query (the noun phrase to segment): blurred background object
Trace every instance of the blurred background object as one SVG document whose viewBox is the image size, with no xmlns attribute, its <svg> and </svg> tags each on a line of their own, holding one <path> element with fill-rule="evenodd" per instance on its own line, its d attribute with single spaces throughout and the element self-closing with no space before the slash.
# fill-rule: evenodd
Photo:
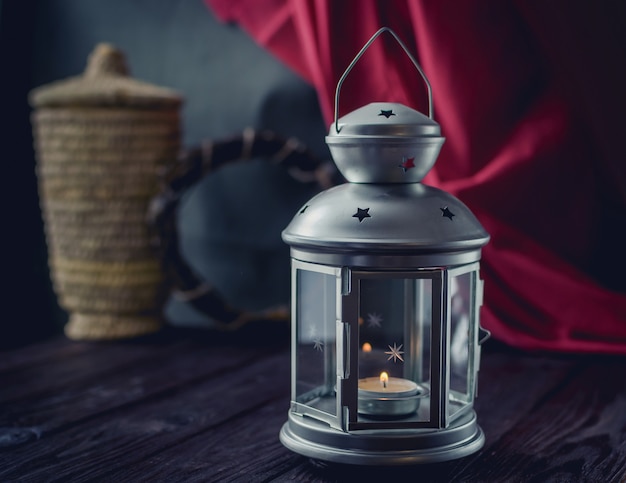
<svg viewBox="0 0 626 483">
<path fill-rule="evenodd" d="M 158 192 L 163 171 L 175 165 L 180 149 L 180 108 L 182 100 L 178 93 L 130 78 L 123 52 L 109 44 L 99 43 L 89 56 L 84 74 L 48 84 L 30 91 L 30 101 L 35 110 L 31 118 L 36 153 L 40 203 L 44 219 L 50 271 L 59 304 L 70 314 L 64 331 L 69 338 L 98 340 L 138 336 L 159 330 L 163 321 L 162 310 L 168 291 L 161 261 L 153 245 L 146 215 L 150 201 Z"/>
<path fill-rule="evenodd" d="M 10 288 L 6 298 L 10 322 L 2 323 L 1 344 L 18 344 L 59 330 L 64 321 L 50 289 L 36 189 L 26 94 L 32 88 L 80 72 L 89 50 L 100 41 L 113 42 L 126 52 L 136 77 L 178 90 L 187 100 L 183 115 L 184 147 L 240 132 L 247 126 L 298 138 L 321 158 L 328 158 L 324 139 L 332 112 L 333 92 L 339 75 L 368 37 L 383 24 L 392 28 L 415 53 L 432 84 L 436 117 L 446 138 L 437 166 L 424 181 L 454 194 L 470 207 L 493 238 L 484 253 L 485 303 L 482 319 L 495 338 L 520 348 L 586 352 L 626 353 L 626 176 L 623 114 L 625 110 L 626 3 L 620 2 L 426 2 L 403 0 L 375 1 L 224 0 L 190 1 L 4 0 L 1 5 L 2 62 L 12 74 L 3 76 L 4 114 L 11 122 L 5 133 L 11 141 L 7 177 L 15 189 L 7 219 Z M 318 188 L 303 188 L 280 167 L 258 162 L 231 165 L 208 177 L 184 197 L 180 220 L 181 250 L 205 279 L 241 308 L 256 309 L 285 302 L 289 295 L 288 249 L 279 236 L 295 212 Z M 409 81 L 413 78 L 388 42 L 367 55 L 349 83 L 344 85 L 340 115 L 376 99 L 423 107 L 424 93 Z M 186 304 L 170 299 L 165 312 L 171 323 L 211 327 L 211 323 Z M 50 313 L 56 313 L 56 325 L 50 324 Z"/>
<path fill-rule="evenodd" d="M 324 140 L 325 130 L 314 89 L 235 27 L 219 22 L 201 1 L 123 1 L 103 2 L 96 0 L 4 0 L 1 5 L 2 61 L 11 66 L 11 75 L 3 75 L 3 117 L 11 120 L 4 135 L 11 139 L 7 178 L 13 187 L 7 226 L 9 286 L 3 294 L 6 309 L 0 323 L 0 347 L 16 346 L 61 332 L 68 315 L 59 308 L 51 286 L 37 189 L 27 94 L 31 89 L 82 72 L 89 52 L 100 42 L 110 42 L 125 52 L 135 78 L 174 89 L 186 97 L 182 113 L 183 147 L 200 146 L 203 140 L 228 137 L 249 127 L 273 130 L 286 138 L 294 136 L 310 147 L 321 160 L 329 158 Z M 182 252 L 203 279 L 216 286 L 228 301 L 247 310 L 289 303 L 289 250 L 279 236 L 297 208 L 317 191 L 316 185 L 305 186 L 291 178 L 283 168 L 259 159 L 244 163 L 234 163 L 205 178 L 186 194 L 181 206 L 179 225 Z M 169 297 L 165 310 L 169 322 L 174 325 L 213 327 L 212 321 L 185 303 Z"/>
</svg>

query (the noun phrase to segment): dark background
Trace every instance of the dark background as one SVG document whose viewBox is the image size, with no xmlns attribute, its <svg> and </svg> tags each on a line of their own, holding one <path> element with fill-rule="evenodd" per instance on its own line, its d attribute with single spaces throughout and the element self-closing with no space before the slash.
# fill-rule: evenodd
<svg viewBox="0 0 626 483">
<path fill-rule="evenodd" d="M 193 147 L 205 139 L 220 139 L 241 132 L 246 126 L 273 130 L 282 135 L 298 137 L 322 158 L 328 158 L 324 140 L 325 130 L 314 90 L 255 43 L 236 26 L 220 24 L 200 0 L 0 0 L 0 16 L 3 137 L 2 157 L 4 189 L 3 238 L 8 245 L 3 251 L 8 266 L 6 281 L 2 290 L 2 317 L 0 321 L 0 347 L 14 347 L 61 332 L 67 316 L 58 306 L 51 285 L 47 265 L 47 252 L 38 198 L 27 94 L 31 88 L 82 73 L 88 54 L 99 41 L 111 42 L 126 53 L 132 77 L 177 90 L 186 98 L 183 108 L 183 147 Z M 201 275 L 221 290 L 229 301 L 247 309 L 289 302 L 289 252 L 279 235 L 296 211 L 315 191 L 295 182 L 279 168 L 270 166 L 262 160 L 228 166 L 205 179 L 189 193 L 182 209 L 179 231 L 184 253 Z M 182 303 L 170 301 L 165 312 L 172 324 L 211 327 L 211 322 Z"/>
</svg>

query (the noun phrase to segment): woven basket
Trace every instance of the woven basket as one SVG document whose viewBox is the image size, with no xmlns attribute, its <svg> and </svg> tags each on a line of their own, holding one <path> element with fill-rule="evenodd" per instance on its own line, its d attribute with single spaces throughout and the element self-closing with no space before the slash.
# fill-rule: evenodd
<svg viewBox="0 0 626 483">
<path fill-rule="evenodd" d="M 151 236 L 146 223 L 148 203 L 159 190 L 159 173 L 176 160 L 180 146 L 180 115 L 181 97 L 173 91 L 129 78 L 123 53 L 109 45 L 100 43 L 91 54 L 84 74 L 35 89 L 30 94 L 30 101 L 35 110 L 32 116 L 40 197 L 49 254 L 49 262 L 54 288 L 62 307 L 69 312 L 69 321 L 65 328 L 67 336 L 74 339 L 109 339 L 131 337 L 159 330 L 162 323 L 162 309 L 167 289 L 159 259 L 151 246 Z"/>
</svg>

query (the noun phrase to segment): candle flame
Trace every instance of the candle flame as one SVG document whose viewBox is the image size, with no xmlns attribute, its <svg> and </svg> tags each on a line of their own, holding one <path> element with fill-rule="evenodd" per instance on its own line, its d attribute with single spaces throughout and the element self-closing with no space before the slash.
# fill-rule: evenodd
<svg viewBox="0 0 626 483">
<path fill-rule="evenodd" d="M 371 352 L 372 350 L 372 346 L 370 343 L 366 342 L 362 345 L 362 351 L 365 352 Z"/>
<path fill-rule="evenodd" d="M 387 372 L 382 372 L 380 375 L 380 381 L 382 384 L 384 388 L 386 388 L 389 377 Z"/>
</svg>

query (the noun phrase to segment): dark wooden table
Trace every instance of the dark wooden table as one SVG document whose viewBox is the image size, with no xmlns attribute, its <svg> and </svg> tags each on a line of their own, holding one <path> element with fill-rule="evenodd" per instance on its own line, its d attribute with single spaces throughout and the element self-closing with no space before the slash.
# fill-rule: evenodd
<svg viewBox="0 0 626 483">
<path fill-rule="evenodd" d="M 229 334 L 169 329 L 159 334 L 131 341 L 99 343 L 71 342 L 62 337 L 0 354 L 0 482 L 9 481 L 275 481 L 438 481 L 577 482 L 581 481 L 626 482 L 626 358 L 535 354 L 513 351 L 491 341 L 486 344 L 480 376 L 480 395 L 476 402 L 479 421 L 488 439 L 482 451 L 466 458 L 450 462 L 413 467 L 393 468 L 344 467 L 318 468 L 308 460 L 285 449 L 278 440 L 278 432 L 286 418 L 289 401 L 289 352 L 287 328 L 264 326 Z"/>
</svg>

